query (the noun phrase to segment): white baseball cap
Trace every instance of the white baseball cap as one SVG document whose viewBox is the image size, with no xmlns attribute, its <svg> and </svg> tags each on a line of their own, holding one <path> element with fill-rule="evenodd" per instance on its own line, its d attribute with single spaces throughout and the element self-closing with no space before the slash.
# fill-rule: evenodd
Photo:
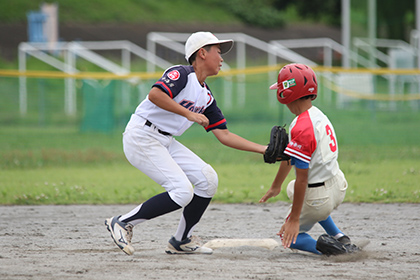
<svg viewBox="0 0 420 280">
<path fill-rule="evenodd" d="M 192 54 L 193 54 L 198 50 L 203 47 L 209 45 L 220 44 L 221 51 L 221 55 L 228 52 L 232 49 L 233 45 L 233 40 L 220 40 L 214 35 L 210 32 L 196 32 L 191 35 L 187 40 L 185 46 L 185 57 L 187 61 L 188 61 Z"/>
</svg>

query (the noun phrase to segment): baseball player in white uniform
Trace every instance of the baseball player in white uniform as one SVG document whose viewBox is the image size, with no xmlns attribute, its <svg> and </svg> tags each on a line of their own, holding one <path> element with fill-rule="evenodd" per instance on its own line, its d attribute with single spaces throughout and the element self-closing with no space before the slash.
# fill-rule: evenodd
<svg viewBox="0 0 420 280">
<path fill-rule="evenodd" d="M 347 182 L 337 162 L 338 152 L 338 145 L 336 135 L 333 126 L 327 117 L 316 107 L 312 105 L 312 101 L 317 97 L 317 82 L 315 74 L 311 68 L 302 64 L 289 64 L 281 69 L 278 76 L 278 82 L 271 86 L 270 89 L 276 89 L 278 101 L 286 106 L 296 117 L 291 124 L 289 130 L 289 142 L 284 153 L 290 156 L 291 160 L 281 162 L 278 172 L 270 188 L 259 202 L 264 202 L 280 193 L 282 184 L 293 166 L 295 170 L 296 178 L 287 185 L 287 195 L 293 202 L 279 233 L 284 247 L 291 248 L 321 254 L 316 248 L 317 241 L 306 233 L 318 222 L 328 233 L 343 244 L 350 244 L 350 239 L 339 230 L 331 218 L 330 214 L 344 199 L 347 187 Z"/>
<path fill-rule="evenodd" d="M 163 75 L 152 87 L 146 99 L 138 106 L 127 125 L 123 137 L 123 146 L 126 157 L 131 164 L 163 187 L 166 191 L 149 199 L 127 213 L 109 218 L 105 223 L 114 241 L 121 250 L 128 254 L 133 254 L 134 249 L 131 243 L 133 227 L 143 222 L 184 207 L 177 231 L 170 239 L 166 252 L 170 254 L 200 253 L 211 254 L 212 249 L 201 246 L 192 236 L 193 231 L 216 192 L 218 185 L 218 177 L 214 169 L 193 152 L 176 140 L 174 136 L 181 136 L 194 122 L 203 126 L 207 132 L 211 131 L 222 144 L 236 149 L 263 154 L 267 146 L 249 141 L 227 130 L 227 123 L 209 87 L 205 81 L 207 77 L 217 75 L 222 65 L 223 60 L 221 55 L 230 51 L 233 45 L 233 40 L 220 40 L 210 32 L 196 32 L 189 37 L 185 45 L 185 57 L 190 66 L 179 65 L 171 67 L 165 71 Z"/>
</svg>

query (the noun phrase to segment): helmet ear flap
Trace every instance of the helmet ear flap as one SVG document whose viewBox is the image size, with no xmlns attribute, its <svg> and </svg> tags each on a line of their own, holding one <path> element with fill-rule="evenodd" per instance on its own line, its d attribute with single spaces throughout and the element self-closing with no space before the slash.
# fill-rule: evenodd
<svg viewBox="0 0 420 280">
<path fill-rule="evenodd" d="M 278 89 L 277 92 L 277 99 L 280 100 L 282 98 L 284 98 L 284 92 L 285 90 Z"/>
<path fill-rule="evenodd" d="M 283 90 L 278 90 L 277 93 L 277 98 L 280 103 L 285 104 L 283 103 L 285 99 L 286 98 L 291 94 L 292 94 L 292 90 L 288 89 L 281 89 Z"/>
</svg>

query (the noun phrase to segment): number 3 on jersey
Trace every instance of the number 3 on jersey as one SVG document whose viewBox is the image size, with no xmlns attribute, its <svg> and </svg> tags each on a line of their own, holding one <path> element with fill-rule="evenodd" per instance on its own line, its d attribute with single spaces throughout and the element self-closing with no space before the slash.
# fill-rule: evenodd
<svg viewBox="0 0 420 280">
<path fill-rule="evenodd" d="M 325 128 L 326 128 L 326 132 L 329 137 L 330 137 L 330 141 L 329 146 L 332 152 L 336 152 L 337 149 L 337 145 L 335 136 L 332 130 L 328 124 L 327 124 Z"/>
</svg>

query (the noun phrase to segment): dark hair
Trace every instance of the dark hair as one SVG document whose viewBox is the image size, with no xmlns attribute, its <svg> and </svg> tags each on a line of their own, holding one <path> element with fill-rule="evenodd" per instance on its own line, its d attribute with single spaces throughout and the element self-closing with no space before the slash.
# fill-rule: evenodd
<svg viewBox="0 0 420 280">
<path fill-rule="evenodd" d="M 189 59 L 188 60 L 188 61 L 191 66 L 194 61 L 195 61 L 198 51 L 202 48 L 199 49 L 191 55 Z M 209 49 L 214 45 L 206 45 L 202 47 L 203 48 L 207 51 L 211 50 Z"/>
<path fill-rule="evenodd" d="M 313 100 L 316 95 L 306 95 L 308 96 L 304 96 L 300 98 L 298 98 L 303 100 L 306 99 L 312 99 Z"/>
</svg>

